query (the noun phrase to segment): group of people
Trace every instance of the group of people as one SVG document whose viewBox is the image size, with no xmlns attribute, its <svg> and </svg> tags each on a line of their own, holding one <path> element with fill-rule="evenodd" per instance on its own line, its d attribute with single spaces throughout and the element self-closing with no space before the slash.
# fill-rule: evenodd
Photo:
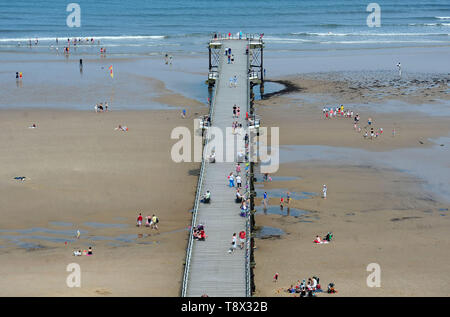
<svg viewBox="0 0 450 317">
<path fill-rule="evenodd" d="M 154 229 L 158 230 L 158 227 L 159 219 L 154 213 L 151 217 L 149 216 L 146 217 L 146 221 L 145 226 L 147 227 L 151 227 L 149 228 Z M 143 217 L 141 213 L 140 212 L 137 218 L 137 226 L 140 227 L 142 226 L 143 221 Z"/>
<path fill-rule="evenodd" d="M 235 104 L 234 103 L 233 110 L 233 119 L 235 119 L 239 118 L 240 114 L 240 107 Z"/>
<path fill-rule="evenodd" d="M 309 277 L 307 283 L 305 279 L 301 280 L 303 281 L 298 280 L 295 286 L 291 285 L 287 290 L 287 292 L 291 293 L 295 293 L 299 294 L 300 297 L 314 297 L 316 292 L 323 292 L 323 291 L 319 282 L 319 277 L 314 276 L 310 278 Z"/>
<path fill-rule="evenodd" d="M 198 241 L 205 241 L 207 236 L 206 237 L 205 229 L 203 224 L 200 224 L 195 227 L 194 226 L 193 233 L 193 238 Z"/>
<path fill-rule="evenodd" d="M 165 57 L 165 64 L 168 65 L 172 65 L 173 56 L 172 55 L 168 55 L 167 52 L 164 57 Z"/>
<path fill-rule="evenodd" d="M 84 255 L 89 256 L 93 255 L 93 252 L 92 247 L 89 247 L 88 250 L 75 250 L 73 253 L 74 256 L 80 256 Z"/>
<path fill-rule="evenodd" d="M 108 110 L 108 103 L 106 102 L 104 103 L 99 103 L 99 104 L 97 103 L 94 107 L 94 109 L 96 113 L 103 112 L 107 112 Z"/>
<path fill-rule="evenodd" d="M 290 194 L 289 190 L 286 194 L 286 198 L 283 197 L 285 196 L 281 196 L 280 199 L 280 209 L 282 210 L 284 208 L 284 204 L 287 204 L 289 209 L 289 207 L 291 200 Z"/>
<path fill-rule="evenodd" d="M 237 242 L 238 237 L 236 233 L 233 233 L 230 250 L 229 248 L 228 252 L 230 253 L 234 252 L 237 249 L 238 241 Z M 240 249 L 244 249 L 246 240 L 246 232 L 243 230 L 239 232 L 239 245 Z"/>
<path fill-rule="evenodd" d="M 331 242 L 333 236 L 332 232 L 328 232 L 322 240 L 318 234 L 313 242 L 317 244 L 324 244 Z"/>
<path fill-rule="evenodd" d="M 241 188 L 242 186 L 242 178 L 238 172 L 235 176 L 232 171 L 227 177 L 229 182 L 229 187 L 234 187 Z M 236 181 L 236 186 L 235 183 L 235 179 Z"/>
<path fill-rule="evenodd" d="M 344 109 L 344 105 L 340 105 L 342 106 L 332 107 L 324 107 L 323 110 L 323 114 L 326 119 L 329 119 L 338 117 L 338 116 L 342 118 L 353 118 L 354 114 L 352 110 L 348 109 Z"/>
<path fill-rule="evenodd" d="M 356 112 L 355 116 L 353 111 L 348 109 L 344 109 L 343 104 L 339 107 L 323 107 L 323 114 L 326 119 L 334 118 L 338 116 L 346 118 L 353 118 L 354 120 L 353 127 L 355 131 L 360 132 L 362 131 L 360 124 L 360 115 Z M 364 133 L 363 135 L 364 139 L 368 139 L 372 140 L 375 138 L 377 138 L 383 134 L 383 128 L 375 129 L 373 125 L 373 121 L 370 116 L 367 121 L 367 125 L 364 129 Z M 395 134 L 393 131 L 393 135 Z"/>
<path fill-rule="evenodd" d="M 231 53 L 231 48 L 226 48 L 225 51 L 225 56 L 227 56 L 227 63 L 230 64 L 234 63 L 234 54 Z"/>
<path fill-rule="evenodd" d="M 315 296 L 315 293 L 323 292 L 322 288 L 319 282 L 319 277 L 314 276 L 310 278 L 309 277 L 307 282 L 303 278 L 302 282 L 298 281 L 295 286 L 291 285 L 286 291 L 290 293 L 295 293 L 299 294 L 299 297 L 311 297 Z M 332 282 L 327 285 L 327 293 L 332 294 L 337 293 L 337 290 L 335 288 L 335 284 Z"/>
</svg>

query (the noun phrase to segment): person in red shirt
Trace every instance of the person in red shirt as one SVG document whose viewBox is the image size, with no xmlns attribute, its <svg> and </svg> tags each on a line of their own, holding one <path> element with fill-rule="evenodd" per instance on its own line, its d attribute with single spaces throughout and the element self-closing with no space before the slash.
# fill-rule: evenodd
<svg viewBox="0 0 450 317">
<path fill-rule="evenodd" d="M 240 248 L 243 249 L 245 244 L 246 238 L 246 232 L 242 230 L 239 234 L 240 242 Z"/>
<path fill-rule="evenodd" d="M 143 218 L 140 212 L 139 215 L 137 219 L 137 226 L 140 227 L 141 227 Z"/>
<path fill-rule="evenodd" d="M 202 229 L 200 232 L 200 236 L 199 240 L 204 241 L 206 239 L 206 235 L 204 230 Z"/>
</svg>

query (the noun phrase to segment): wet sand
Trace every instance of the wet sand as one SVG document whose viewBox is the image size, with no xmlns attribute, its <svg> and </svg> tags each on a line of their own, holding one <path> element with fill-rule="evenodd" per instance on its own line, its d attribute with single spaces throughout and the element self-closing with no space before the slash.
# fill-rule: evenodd
<svg viewBox="0 0 450 317">
<path fill-rule="evenodd" d="M 371 152 L 389 161 L 389 151 L 421 152 L 431 168 L 437 144 L 431 140 L 450 136 L 449 116 L 428 115 L 413 108 L 405 111 L 376 111 L 375 100 L 381 104 L 395 101 L 420 105 L 429 98 L 419 91 L 418 96 L 395 94 L 388 90 L 387 95 L 381 98 L 371 96 L 362 88 L 350 89 L 350 81 L 336 83 L 331 75 L 328 79 L 307 76 L 279 78 L 289 80 L 302 88 L 299 93 L 277 96 L 256 102 L 257 112 L 262 118 L 263 126 L 280 126 L 280 144 L 299 148 L 295 151 L 307 151 L 309 146 L 319 146 L 313 154 L 289 155 L 274 176 L 299 177 L 299 179 L 266 183 L 260 191 L 279 188 L 297 193 L 308 192 L 317 194 L 293 200 L 290 206 L 310 212 L 296 217 L 283 214 L 256 214 L 256 226 L 270 226 L 284 230 L 284 235 L 267 239 L 256 239 L 255 262 L 256 296 L 294 296 L 283 291 L 299 281 L 317 275 L 324 290 L 330 282 L 334 282 L 338 291 L 335 295 L 323 293 L 317 296 L 447 296 L 450 292 L 448 277 L 450 272 L 449 255 L 441 251 L 449 247 L 450 243 L 446 233 L 449 227 L 449 202 L 438 195 L 435 188 L 427 187 L 427 180 L 400 168 L 374 160 L 363 161 Z M 322 113 L 323 106 L 343 104 L 361 115 L 361 128 L 367 127 L 367 118 L 372 117 L 375 129 L 382 127 L 384 131 L 382 136 L 373 140 L 364 139 L 363 134 L 353 130 L 353 120 L 343 118 L 325 119 Z M 381 288 L 369 288 L 366 283 L 368 274 L 366 267 L 371 263 L 378 263 L 381 268 Z M 323 238 L 328 231 L 334 232 L 334 240 L 328 245 L 317 245 L 312 242 L 318 234 Z M 448 95 L 439 87 L 434 90 L 433 99 L 448 100 Z M 327 184 L 328 190 L 327 200 L 321 198 L 322 184 Z M 273 197 L 268 200 L 271 206 L 279 206 L 280 197 Z M 441 156 L 448 156 L 448 147 L 440 147 Z M 278 283 L 272 282 L 275 272 L 280 273 Z M 368 105 L 360 98 L 367 93 Z M 346 159 L 332 153 L 346 153 Z M 390 133 L 395 126 L 395 137 Z M 337 152 L 326 152 L 331 147 Z M 261 204 L 261 198 L 257 198 L 257 205 Z M 281 151 L 281 156 L 289 153 Z"/>
<path fill-rule="evenodd" d="M 196 186 L 198 163 L 175 164 L 170 157 L 170 149 L 175 140 L 170 140 L 170 132 L 174 127 L 183 125 L 191 129 L 194 113 L 204 111 L 206 107 L 196 107 L 194 102 L 188 109 L 188 119 L 182 119 L 179 110 L 127 111 L 112 111 L 105 113 L 82 111 L 44 109 L 0 110 L 0 125 L 4 128 L 0 138 L 0 146 L 4 149 L 0 158 L 0 188 L 2 192 L 2 203 L 0 207 L 0 284 L 10 286 L 1 290 L 0 296 L 179 296 L 187 237 Z M 82 288 L 68 288 L 65 281 L 67 277 L 66 266 L 73 262 L 81 264 Z M 160 217 L 159 231 L 135 227 L 138 211 L 144 216 L 156 214 Z M 74 249 L 86 249 L 93 246 L 94 256 L 73 257 Z M 129 127 L 129 132 L 114 131 L 119 124 Z M 74 238 L 77 228 L 81 231 L 80 240 Z M 15 180 L 15 176 L 26 176 L 25 181 Z M 38 124 L 36 129 L 29 129 L 32 123 Z"/>
</svg>

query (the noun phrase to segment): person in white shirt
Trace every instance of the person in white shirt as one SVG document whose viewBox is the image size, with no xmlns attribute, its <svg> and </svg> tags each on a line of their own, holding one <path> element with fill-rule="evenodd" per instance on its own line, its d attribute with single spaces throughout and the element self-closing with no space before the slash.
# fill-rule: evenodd
<svg viewBox="0 0 450 317">
<path fill-rule="evenodd" d="M 241 176 L 239 175 L 237 175 L 236 178 L 237 187 L 239 188 L 242 187 L 242 183 Z"/>
</svg>

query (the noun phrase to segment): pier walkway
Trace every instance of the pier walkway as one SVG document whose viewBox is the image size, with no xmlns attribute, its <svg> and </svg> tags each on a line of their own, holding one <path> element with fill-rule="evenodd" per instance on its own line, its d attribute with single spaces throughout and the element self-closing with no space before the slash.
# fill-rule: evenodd
<svg viewBox="0 0 450 317">
<path fill-rule="evenodd" d="M 243 230 L 247 232 L 248 239 L 248 217 L 240 217 L 240 204 L 235 202 L 236 188 L 230 188 L 227 176 L 232 172 L 236 175 L 236 165 L 237 155 L 234 155 L 235 162 L 226 162 L 226 154 L 224 153 L 222 163 L 218 156 L 216 163 L 209 163 L 207 159 L 203 160 L 194 210 L 193 225 L 204 224 L 207 237 L 206 241 L 194 241 L 191 234 L 188 249 L 182 291 L 182 296 L 193 297 L 199 297 L 204 294 L 210 297 L 237 297 L 250 296 L 249 285 L 248 240 L 243 251 L 239 247 L 239 232 Z M 215 91 L 211 106 L 211 126 L 221 129 L 224 135 L 227 127 L 231 129 L 233 120 L 243 124 L 242 134 L 236 136 L 243 140 L 247 126 L 246 117 L 249 100 L 249 89 L 248 78 L 249 60 L 246 51 L 249 40 L 220 40 L 221 48 L 217 79 L 215 83 Z M 245 175 L 245 163 L 241 163 L 242 188 L 240 193 L 244 194 L 247 181 Z M 211 204 L 203 204 L 198 201 L 208 189 L 211 193 Z M 230 48 L 234 57 L 234 63 L 228 65 L 225 53 L 225 48 Z M 233 233 L 237 234 L 237 248 L 229 254 Z M 233 119 L 233 105 L 240 107 L 240 115 L 239 119 Z M 230 87 L 230 78 L 237 77 L 237 87 Z M 207 140 L 209 133 L 210 129 L 205 136 Z"/>
</svg>

